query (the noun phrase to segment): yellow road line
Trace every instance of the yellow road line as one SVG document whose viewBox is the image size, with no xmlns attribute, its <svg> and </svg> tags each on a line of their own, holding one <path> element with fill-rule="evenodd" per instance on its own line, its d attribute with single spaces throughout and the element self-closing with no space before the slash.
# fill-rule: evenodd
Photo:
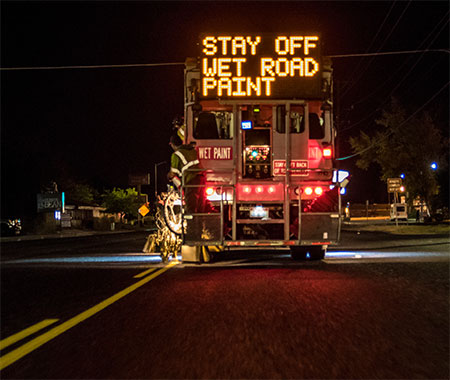
<svg viewBox="0 0 450 380">
<path fill-rule="evenodd" d="M 136 278 L 140 278 L 146 276 L 146 275 L 151 273 L 155 271 L 155 270 L 159 268 L 152 268 L 150 269 L 145 271 L 138 274 L 133 277 Z"/>
<path fill-rule="evenodd" d="M 38 348 L 49 341 L 92 316 L 114 303 L 163 273 L 178 263 L 179 262 L 170 263 L 158 271 L 130 286 L 96 305 L 48 331 L 5 355 L 0 358 L 0 371 Z"/>
<path fill-rule="evenodd" d="M 25 329 L 0 341 L 0 351 L 7 347 L 19 341 L 52 324 L 58 321 L 58 319 L 46 319 Z"/>
</svg>

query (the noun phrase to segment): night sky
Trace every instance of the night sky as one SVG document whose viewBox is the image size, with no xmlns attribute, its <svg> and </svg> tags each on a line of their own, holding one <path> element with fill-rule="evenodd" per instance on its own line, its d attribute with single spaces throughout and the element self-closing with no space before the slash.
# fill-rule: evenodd
<svg viewBox="0 0 450 380">
<path fill-rule="evenodd" d="M 203 33 L 269 32 L 319 31 L 322 36 L 324 55 L 443 48 L 449 48 L 448 2 L 387 1 L 367 2 L 199 2 L 195 1 L 167 2 L 37 2 L 1 1 L 1 67 L 131 64 L 142 63 L 184 62 L 187 57 L 196 55 L 199 35 Z M 100 190 L 115 187 L 127 187 L 128 173 L 154 173 L 154 163 L 169 160 L 171 151 L 168 144 L 173 116 L 183 113 L 183 65 L 162 67 L 16 71 L 1 71 L 1 217 L 34 213 L 36 194 L 45 183 L 61 176 L 71 177 L 88 183 Z M 340 145 L 338 155 L 342 157 L 351 154 L 347 138 L 375 128 L 374 122 L 392 94 L 413 110 L 422 105 L 449 81 L 449 55 L 443 52 L 370 58 L 337 58 L 333 60 L 335 85 L 339 87 Z M 363 172 L 355 168 L 355 159 L 340 162 L 341 168 L 351 170 L 353 177 L 346 200 L 357 202 L 387 202 L 386 185 L 378 180 L 378 171 Z M 444 133 L 448 135 L 448 87 L 429 106 Z M 145 190 L 152 194 L 154 185 Z"/>
</svg>

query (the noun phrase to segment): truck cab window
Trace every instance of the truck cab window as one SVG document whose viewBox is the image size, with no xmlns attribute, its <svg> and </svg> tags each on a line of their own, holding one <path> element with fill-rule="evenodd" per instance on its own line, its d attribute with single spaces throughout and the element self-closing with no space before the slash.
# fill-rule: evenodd
<svg viewBox="0 0 450 380">
<path fill-rule="evenodd" d="M 232 113 L 224 111 L 210 111 L 208 112 L 201 112 L 194 117 L 194 138 L 199 139 L 228 139 L 232 138 Z"/>
<path fill-rule="evenodd" d="M 304 114 L 304 106 L 292 105 L 290 114 L 291 124 L 290 133 L 302 133 L 305 131 Z M 279 105 L 281 106 L 277 106 L 277 124 L 276 129 L 278 133 L 285 133 L 285 123 L 286 109 L 284 105 Z"/>
<path fill-rule="evenodd" d="M 309 139 L 323 139 L 325 136 L 323 121 L 323 118 L 320 118 L 318 114 L 314 113 L 309 113 Z"/>
</svg>

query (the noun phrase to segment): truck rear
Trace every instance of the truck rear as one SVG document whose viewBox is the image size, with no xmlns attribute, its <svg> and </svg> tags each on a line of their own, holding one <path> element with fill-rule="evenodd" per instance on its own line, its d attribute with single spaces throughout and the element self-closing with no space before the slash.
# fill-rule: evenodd
<svg viewBox="0 0 450 380">
<path fill-rule="evenodd" d="M 198 58 L 186 59 L 184 94 L 185 143 L 195 145 L 205 181 L 200 185 L 202 193 L 214 207 L 215 211 L 183 214 L 183 259 L 188 258 L 202 246 L 245 247 L 289 247 L 294 259 L 322 259 L 327 246 L 339 240 L 341 223 L 341 190 L 346 181 L 343 175 L 334 168 L 335 143 L 336 131 L 333 124 L 332 81 L 331 62 L 320 54 L 320 35 L 300 33 L 295 35 L 254 34 L 232 35 L 206 35 L 201 38 Z M 183 182 L 184 187 L 191 186 Z"/>
</svg>

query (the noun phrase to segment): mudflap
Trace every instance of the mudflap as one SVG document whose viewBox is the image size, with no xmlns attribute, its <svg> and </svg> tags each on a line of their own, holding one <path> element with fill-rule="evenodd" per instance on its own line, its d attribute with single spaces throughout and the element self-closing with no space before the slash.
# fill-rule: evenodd
<svg viewBox="0 0 450 380">
<path fill-rule="evenodd" d="M 183 245 L 181 249 L 182 260 L 183 262 L 202 263 L 207 263 L 213 260 L 214 254 L 223 250 L 223 247 L 219 246 L 193 246 Z"/>
<path fill-rule="evenodd" d="M 201 263 L 201 246 L 194 246 L 182 245 L 181 250 L 182 261 L 185 262 Z"/>
<path fill-rule="evenodd" d="M 184 242 L 190 245 L 194 245 L 201 241 L 207 243 L 222 241 L 221 220 L 221 213 L 210 213 L 212 214 L 194 215 L 185 215 L 186 224 L 186 228 L 184 238 Z"/>
<path fill-rule="evenodd" d="M 301 240 L 304 241 L 329 242 L 334 242 L 338 240 L 339 234 L 339 215 L 336 213 L 305 213 L 300 217 L 302 218 L 301 229 Z"/>
</svg>

